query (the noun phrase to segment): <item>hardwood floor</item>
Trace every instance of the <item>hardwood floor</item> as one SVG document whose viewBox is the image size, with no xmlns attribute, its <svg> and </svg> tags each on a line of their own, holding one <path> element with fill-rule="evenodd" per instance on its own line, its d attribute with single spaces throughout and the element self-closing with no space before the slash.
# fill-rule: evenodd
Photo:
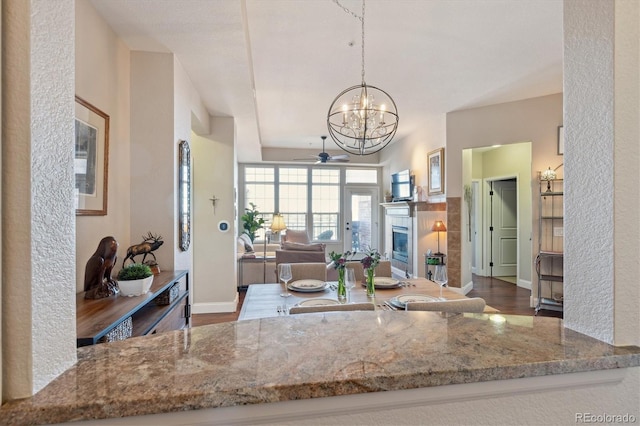
<svg viewBox="0 0 640 426">
<path fill-rule="evenodd" d="M 492 277 L 485 277 L 473 275 L 474 289 L 465 296 L 470 297 L 480 297 L 484 299 L 488 305 L 500 310 L 500 313 L 518 315 L 534 315 L 535 311 L 534 308 L 529 307 L 529 302 L 531 291 L 517 286 L 515 284 Z M 544 310 L 540 310 L 537 316 L 542 316 L 562 318 L 562 312 Z"/>
<path fill-rule="evenodd" d="M 237 321 L 246 291 L 239 291 L 239 301 L 235 312 L 229 313 L 222 313 L 200 314 L 193 314 L 191 318 L 191 326 L 196 326 L 226 322 Z"/>
<path fill-rule="evenodd" d="M 485 300 L 487 304 L 500 310 L 501 313 L 519 315 L 534 315 L 534 308 L 529 308 L 530 291 L 519 287 L 512 283 L 504 281 L 494 277 L 484 277 L 473 275 L 474 289 L 467 294 L 468 297 L 481 297 Z M 191 325 L 196 326 L 233 321 L 237 320 L 246 292 L 241 290 L 239 293 L 239 301 L 236 312 L 230 313 L 196 314 L 192 315 Z M 562 312 L 542 310 L 538 314 L 538 316 L 557 317 L 562 319 Z"/>
</svg>

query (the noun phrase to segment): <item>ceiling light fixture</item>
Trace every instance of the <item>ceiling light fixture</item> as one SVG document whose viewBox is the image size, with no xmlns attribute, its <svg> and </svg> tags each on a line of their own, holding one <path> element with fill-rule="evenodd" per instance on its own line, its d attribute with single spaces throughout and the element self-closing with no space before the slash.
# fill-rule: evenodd
<svg viewBox="0 0 640 426">
<path fill-rule="evenodd" d="M 333 1 L 345 11 L 361 21 L 362 31 L 362 39 L 361 43 L 362 53 L 361 59 L 362 67 L 361 75 L 362 79 L 361 84 L 347 88 L 339 94 L 330 106 L 327 119 L 327 124 L 330 136 L 339 147 L 345 151 L 357 155 L 365 155 L 372 154 L 381 150 L 391 141 L 397 130 L 399 118 L 396 104 L 389 94 L 379 88 L 365 84 L 365 0 L 362 1 L 362 15 L 358 16 L 340 4 L 337 0 Z"/>
</svg>

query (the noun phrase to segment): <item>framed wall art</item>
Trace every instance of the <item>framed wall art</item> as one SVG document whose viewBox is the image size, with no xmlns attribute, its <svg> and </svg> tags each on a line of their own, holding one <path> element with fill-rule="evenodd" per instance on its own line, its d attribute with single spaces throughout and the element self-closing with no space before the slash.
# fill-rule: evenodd
<svg viewBox="0 0 640 426">
<path fill-rule="evenodd" d="M 440 148 L 428 153 L 428 196 L 444 194 L 444 148 Z"/>
<path fill-rule="evenodd" d="M 559 155 L 563 155 L 564 153 L 564 131 L 563 126 L 558 126 L 558 137 L 557 154 Z"/>
<path fill-rule="evenodd" d="M 75 100 L 75 155 L 74 160 L 76 216 L 98 216 L 107 214 L 108 186 L 109 116 L 105 113 L 76 95 Z"/>
<path fill-rule="evenodd" d="M 185 140 L 181 140 L 179 144 L 179 183 L 179 246 L 182 251 L 188 251 L 190 244 L 191 192 L 191 159 L 189 143 Z"/>
</svg>

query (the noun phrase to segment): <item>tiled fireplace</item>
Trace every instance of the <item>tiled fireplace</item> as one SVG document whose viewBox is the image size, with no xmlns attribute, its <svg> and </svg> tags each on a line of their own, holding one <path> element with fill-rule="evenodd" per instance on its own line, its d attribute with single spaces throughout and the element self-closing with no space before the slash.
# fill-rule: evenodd
<svg viewBox="0 0 640 426">
<path fill-rule="evenodd" d="M 386 237 L 388 252 L 388 256 L 391 260 L 392 272 L 394 276 L 401 277 L 409 277 L 413 275 L 413 244 L 413 220 L 411 216 L 411 207 L 405 203 L 392 203 L 397 205 L 385 204 L 387 230 Z"/>
<path fill-rule="evenodd" d="M 384 203 L 385 213 L 385 252 L 391 263 L 393 276 L 398 278 L 424 276 L 423 266 L 424 260 L 424 253 L 431 247 L 430 240 L 432 235 L 434 244 L 436 235 L 431 229 L 434 219 L 446 220 L 447 203 L 438 202 L 434 203 L 426 202 L 409 202 L 402 202 Z"/>
</svg>

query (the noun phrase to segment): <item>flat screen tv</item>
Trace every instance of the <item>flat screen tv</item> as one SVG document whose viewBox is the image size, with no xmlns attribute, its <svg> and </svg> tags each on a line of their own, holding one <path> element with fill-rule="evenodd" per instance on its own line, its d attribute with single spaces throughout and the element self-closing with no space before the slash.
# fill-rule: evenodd
<svg viewBox="0 0 640 426">
<path fill-rule="evenodd" d="M 392 174 L 391 179 L 391 189 L 393 201 L 403 201 L 412 200 L 414 187 L 413 182 L 413 177 L 410 173 L 409 169 Z"/>
</svg>

